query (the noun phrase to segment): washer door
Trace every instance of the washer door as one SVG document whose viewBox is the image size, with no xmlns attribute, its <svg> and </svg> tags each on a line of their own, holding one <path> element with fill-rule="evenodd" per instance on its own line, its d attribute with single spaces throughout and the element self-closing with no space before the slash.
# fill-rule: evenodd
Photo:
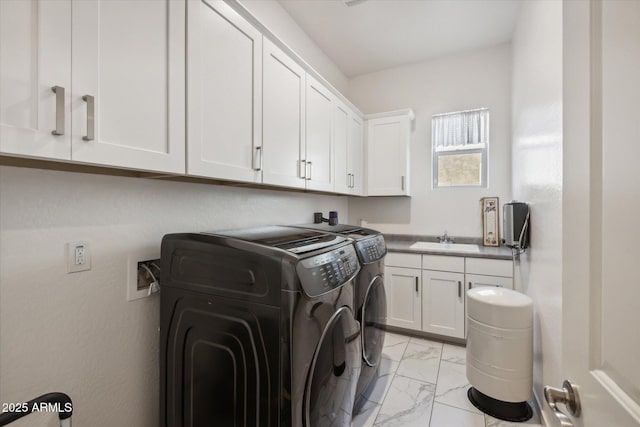
<svg viewBox="0 0 640 427">
<path fill-rule="evenodd" d="M 351 423 L 356 389 L 361 367 L 361 359 L 360 328 L 351 311 L 348 307 L 341 307 L 335 312 L 327 323 L 314 353 L 305 389 L 304 404 L 305 427 L 349 427 Z"/>
<path fill-rule="evenodd" d="M 387 311 L 386 302 L 386 296 L 383 279 L 381 275 L 376 275 L 369 285 L 365 297 L 362 307 L 361 327 L 362 349 L 363 359 L 367 365 L 373 367 L 377 365 L 380 359 L 384 342 L 386 318 Z"/>
</svg>

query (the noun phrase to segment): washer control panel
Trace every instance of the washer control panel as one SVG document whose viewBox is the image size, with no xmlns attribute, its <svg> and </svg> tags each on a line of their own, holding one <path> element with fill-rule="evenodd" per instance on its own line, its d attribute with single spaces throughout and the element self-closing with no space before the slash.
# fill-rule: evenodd
<svg viewBox="0 0 640 427">
<path fill-rule="evenodd" d="M 360 269 L 357 255 L 352 245 L 348 244 L 339 248 L 329 251 L 325 253 L 301 260 L 297 265 L 296 269 L 298 274 L 304 291 L 307 295 L 312 297 L 319 296 L 343 285 L 355 277 Z"/>
<path fill-rule="evenodd" d="M 364 264 L 369 264 L 377 261 L 383 258 L 387 252 L 385 241 L 382 235 L 375 235 L 370 238 L 357 240 L 355 244 L 360 260 Z"/>
</svg>

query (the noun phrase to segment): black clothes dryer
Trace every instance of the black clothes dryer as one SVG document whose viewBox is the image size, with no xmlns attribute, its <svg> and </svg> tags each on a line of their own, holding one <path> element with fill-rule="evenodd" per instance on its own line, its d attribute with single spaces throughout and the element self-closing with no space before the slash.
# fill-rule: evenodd
<svg viewBox="0 0 640 427">
<path fill-rule="evenodd" d="M 356 279 L 354 290 L 354 307 L 356 311 L 356 317 L 361 327 L 362 355 L 363 364 L 357 388 L 354 413 L 358 413 L 375 385 L 378 375 L 378 368 L 384 343 L 387 310 L 383 274 L 383 260 L 387 252 L 383 235 L 378 231 L 350 225 L 307 224 L 295 226 L 325 232 L 329 232 L 350 238 L 353 242 L 361 264 L 361 270 Z"/>
<path fill-rule="evenodd" d="M 161 256 L 161 324 L 160 331 L 161 425 L 165 427 L 251 426 L 350 427 L 358 377 L 361 369 L 360 328 L 353 314 L 353 280 L 360 268 L 354 248 L 348 239 L 326 233 L 281 227 L 262 228 L 216 233 L 169 234 L 163 238 Z"/>
</svg>

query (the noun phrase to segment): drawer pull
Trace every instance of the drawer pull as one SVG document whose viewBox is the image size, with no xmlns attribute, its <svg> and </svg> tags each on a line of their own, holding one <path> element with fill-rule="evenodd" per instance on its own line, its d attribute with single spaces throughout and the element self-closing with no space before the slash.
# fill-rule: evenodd
<svg viewBox="0 0 640 427">
<path fill-rule="evenodd" d="M 54 86 L 50 89 L 55 93 L 56 105 L 56 128 L 52 132 L 53 135 L 59 136 L 64 135 L 65 131 L 65 88 L 60 86 Z"/>
<path fill-rule="evenodd" d="M 415 279 L 415 285 L 416 293 L 419 293 L 419 279 L 417 276 Z"/>
<path fill-rule="evenodd" d="M 462 285 L 461 281 L 458 281 L 458 298 L 461 298 L 462 294 Z"/>
</svg>

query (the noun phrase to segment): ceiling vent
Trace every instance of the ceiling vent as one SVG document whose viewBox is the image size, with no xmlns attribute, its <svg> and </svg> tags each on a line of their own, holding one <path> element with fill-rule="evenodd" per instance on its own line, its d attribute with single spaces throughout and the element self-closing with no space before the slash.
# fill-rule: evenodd
<svg viewBox="0 0 640 427">
<path fill-rule="evenodd" d="M 342 1 L 347 7 L 351 7 L 356 6 L 368 0 L 342 0 Z"/>
</svg>

